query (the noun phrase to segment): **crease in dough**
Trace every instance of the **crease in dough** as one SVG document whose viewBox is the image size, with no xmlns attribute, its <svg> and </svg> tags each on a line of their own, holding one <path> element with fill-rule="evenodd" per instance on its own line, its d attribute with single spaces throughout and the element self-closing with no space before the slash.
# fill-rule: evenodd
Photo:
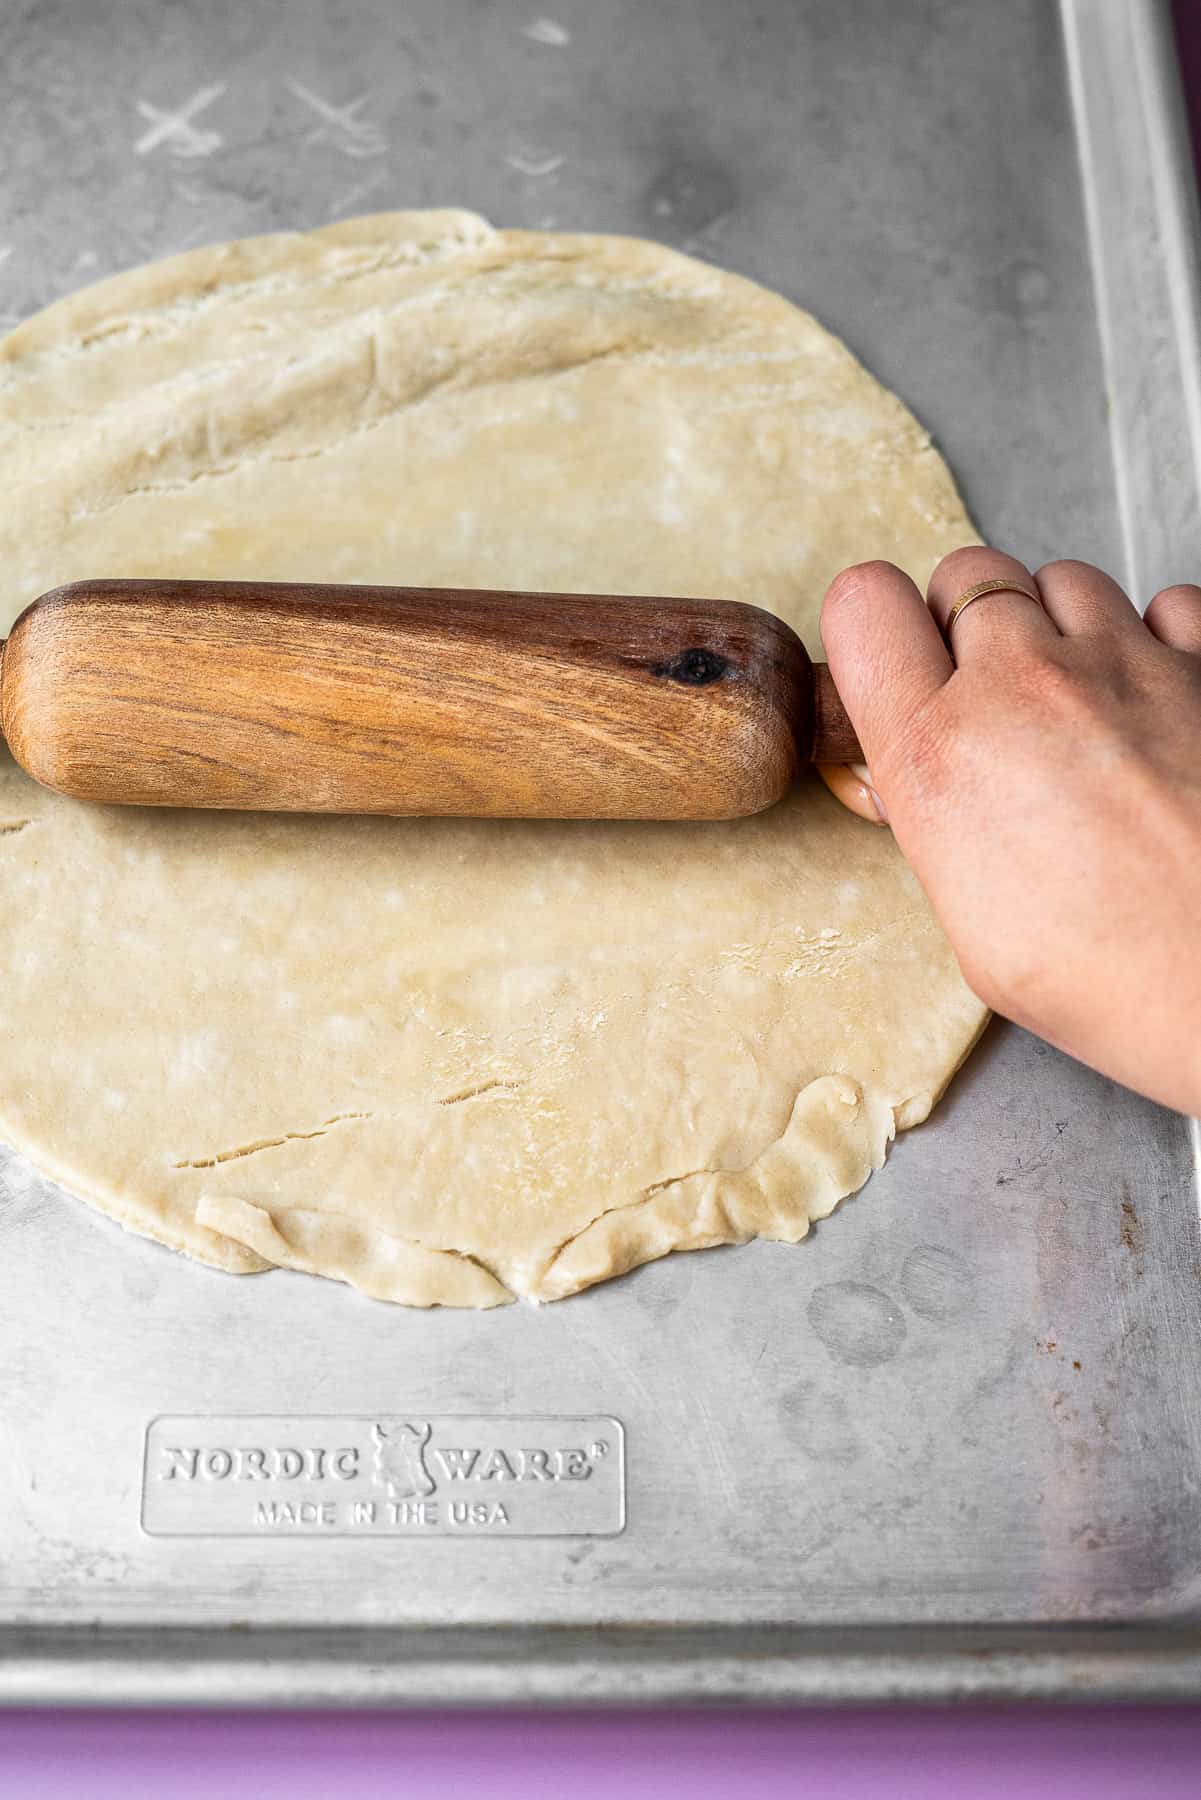
<svg viewBox="0 0 1201 1800">
<path fill-rule="evenodd" d="M 129 503 L 182 493 L 199 483 L 218 482 L 242 475 L 260 465 L 285 465 L 336 457 L 357 439 L 389 426 L 399 417 L 446 398 L 461 398 L 475 390 L 564 379 L 606 363 L 624 368 L 688 366 L 697 359 L 654 352 L 652 346 L 617 343 L 544 360 L 530 359 L 506 375 L 494 367 L 474 368 L 468 355 L 456 369 L 439 373 L 411 391 L 387 395 L 383 406 L 345 425 L 341 433 L 312 448 L 287 450 L 271 448 L 272 437 L 282 434 L 304 407 L 305 396 L 288 391 L 276 395 L 277 425 L 257 422 L 254 436 L 230 458 L 217 453 L 206 429 L 206 464 L 185 475 L 154 481 L 134 481 L 100 502 L 79 501 L 71 509 L 72 523 L 97 518 Z M 352 388 L 355 369 L 330 371 L 319 357 L 304 363 L 294 358 L 288 367 L 300 373 L 310 373 L 328 387 L 332 375 Z M 383 391 L 378 377 L 378 340 L 373 332 L 363 340 L 368 351 L 367 399 Z M 243 384 L 251 371 L 231 364 L 225 372 Z M 700 364 L 710 371 L 725 366 L 713 353 Z M 773 405 L 785 404 L 790 395 L 773 389 Z M 762 406 L 762 395 L 743 401 L 746 406 Z M 771 360 L 767 353 L 759 353 L 758 360 Z M 887 444 L 876 448 L 887 454 Z"/>
<path fill-rule="evenodd" d="M 297 1141 L 311 1141 L 325 1136 L 331 1128 L 343 1122 L 367 1120 L 374 1116 L 371 1112 L 357 1111 L 334 1114 L 322 1121 L 320 1125 L 306 1131 L 289 1131 L 276 1136 L 266 1137 L 199 1157 L 172 1159 L 171 1167 L 178 1170 L 210 1168 L 229 1162 L 246 1158 Z"/>
<path fill-rule="evenodd" d="M 516 1093 L 522 1085 L 518 1080 L 495 1077 L 437 1098 L 435 1104 L 439 1106 L 453 1106 L 491 1094 Z"/>
<path fill-rule="evenodd" d="M 200 247 L 138 271 L 135 291 L 150 304 L 130 307 L 131 273 L 119 273 L 53 303 L 9 334 L 0 347 L 0 359 L 23 365 L 26 375 L 36 377 L 43 361 L 68 361 L 93 348 L 109 349 L 126 334 L 136 343 L 147 329 L 193 323 L 207 311 L 236 306 L 261 297 L 272 303 L 295 293 L 310 295 L 316 285 L 336 287 L 358 278 L 420 266 L 471 251 L 499 246 L 503 235 L 478 215 L 459 209 L 410 214 L 365 215 L 311 232 L 286 232 Z M 382 225 L 387 243 L 376 242 L 375 253 L 362 254 L 363 225 Z M 232 271 L 263 266 L 263 274 L 223 280 Z M 426 223 L 435 228 L 432 235 L 407 232 Z M 340 240 L 352 246 L 349 251 L 338 250 Z M 295 267 L 289 275 L 290 251 Z"/>
</svg>

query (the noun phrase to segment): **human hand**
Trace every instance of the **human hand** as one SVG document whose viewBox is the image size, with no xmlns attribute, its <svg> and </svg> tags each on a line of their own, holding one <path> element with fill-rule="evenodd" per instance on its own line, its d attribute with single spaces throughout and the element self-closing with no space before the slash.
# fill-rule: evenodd
<svg viewBox="0 0 1201 1800">
<path fill-rule="evenodd" d="M 1114 580 L 1084 562 L 1054 561 L 1032 576 L 1015 558 L 974 546 L 946 556 L 931 578 L 928 608 L 909 577 L 885 561 L 852 566 L 837 577 L 824 599 L 822 633 L 833 676 L 860 739 L 884 813 L 956 951 L 966 980 L 986 1004 L 1096 1068 L 1170 1106 L 1201 1114 L 1201 586 L 1177 586 L 1156 594 L 1143 621 Z M 1012 591 L 989 593 L 963 609 L 954 622 L 950 649 L 942 632 L 956 598 L 979 581 L 1007 576 L 1041 593 L 1042 605 Z"/>
</svg>

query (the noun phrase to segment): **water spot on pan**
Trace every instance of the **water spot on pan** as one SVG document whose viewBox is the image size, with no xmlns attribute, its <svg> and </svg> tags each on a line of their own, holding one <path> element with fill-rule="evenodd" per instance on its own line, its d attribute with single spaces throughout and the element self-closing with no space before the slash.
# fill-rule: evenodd
<svg viewBox="0 0 1201 1800">
<path fill-rule="evenodd" d="M 810 1326 L 831 1355 L 844 1362 L 861 1367 L 876 1366 L 892 1359 L 904 1343 L 907 1329 L 902 1310 L 892 1298 L 876 1287 L 861 1282 L 845 1281 L 821 1286 L 814 1291 L 807 1310 Z"/>
<path fill-rule="evenodd" d="M 951 1251 L 932 1245 L 918 1245 L 907 1257 L 901 1273 L 901 1290 L 905 1303 L 921 1317 L 938 1322 L 955 1318 L 969 1307 L 975 1295 L 975 1279 L 966 1264 Z"/>
<path fill-rule="evenodd" d="M 779 1399 L 779 1423 L 783 1436 L 806 1456 L 816 1463 L 848 1466 L 862 1454 L 862 1443 L 851 1422 L 845 1397 L 837 1392 L 827 1391 L 811 1382 L 802 1382 L 785 1390 Z"/>
<path fill-rule="evenodd" d="M 697 236 L 718 223 L 735 209 L 738 196 L 734 180 L 722 166 L 703 156 L 692 156 L 665 163 L 645 189 L 640 202 L 641 214 L 657 237 L 676 242 Z"/>
</svg>

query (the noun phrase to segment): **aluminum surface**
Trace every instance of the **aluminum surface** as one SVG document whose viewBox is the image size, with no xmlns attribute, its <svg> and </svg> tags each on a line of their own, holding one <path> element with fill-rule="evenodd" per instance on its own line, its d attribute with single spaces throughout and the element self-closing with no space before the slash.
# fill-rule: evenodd
<svg viewBox="0 0 1201 1800">
<path fill-rule="evenodd" d="M 900 1140 L 886 1169 L 803 1245 L 689 1254 L 565 1304 L 480 1315 L 393 1310 L 297 1275 L 225 1279 L 120 1232 L 7 1155 L 0 1186 L 0 1696 L 19 1701 L 368 1702 L 935 1697 L 987 1693 L 1183 1696 L 1201 1691 L 1201 1239 L 1196 1145 L 1187 1126 L 1013 1030 L 995 1026 L 930 1124 Z M 547 14 L 512 0 L 361 0 L 355 7 L 10 3 L 0 15 L 0 99 L 7 203 L 0 233 L 0 308 L 9 322 L 95 276 L 204 241 L 393 206 L 467 203 L 501 223 L 651 234 L 764 281 L 827 319 L 932 427 L 986 533 L 1031 561 L 1073 552 L 1132 573 L 1140 595 L 1199 566 L 1195 237 L 1164 13 L 1141 0 L 1064 0 L 1065 34 L 1048 0 L 848 0 L 839 6 L 778 0 L 547 0 Z M 138 1525 L 146 1428 L 161 1414 L 219 1421 L 233 1414 L 396 1420 L 611 1415 L 625 1426 L 628 1521 L 620 1536 L 541 1538 L 151 1537 Z"/>
</svg>

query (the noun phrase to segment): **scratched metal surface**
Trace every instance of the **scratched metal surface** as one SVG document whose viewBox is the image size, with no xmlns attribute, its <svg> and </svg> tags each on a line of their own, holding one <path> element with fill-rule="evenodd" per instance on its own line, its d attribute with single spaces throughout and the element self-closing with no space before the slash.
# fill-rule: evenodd
<svg viewBox="0 0 1201 1800">
<path fill-rule="evenodd" d="M 0 1642 L 7 1699 L 372 1700 L 936 1695 L 972 1691 L 1192 1692 L 1201 1544 L 1201 1260 L 1196 1163 L 1188 1127 L 1012 1029 L 995 1027 L 931 1123 L 898 1143 L 885 1171 L 803 1245 L 681 1256 L 567 1304 L 478 1315 L 393 1310 L 289 1273 L 235 1282 L 123 1234 L 6 1155 L 0 1189 Z M 7 0 L 0 13 L 0 312 L 11 322 L 88 279 L 201 242 L 389 207 L 465 203 L 504 223 L 648 233 L 758 278 L 824 315 L 933 427 L 987 532 L 1030 559 L 1075 552 L 1134 573 L 1141 594 L 1201 559 L 1190 390 L 1195 258 L 1178 182 L 1179 144 L 1159 8 L 1117 0 L 1065 0 L 1074 98 L 1059 20 L 1043 0 L 858 0 L 838 7 L 773 0 L 554 0 L 424 0 L 249 6 L 238 0 Z M 625 1425 L 628 1523 L 620 1536 L 151 1537 L 138 1525 L 144 1434 L 160 1415 L 611 1415 Z"/>
</svg>

